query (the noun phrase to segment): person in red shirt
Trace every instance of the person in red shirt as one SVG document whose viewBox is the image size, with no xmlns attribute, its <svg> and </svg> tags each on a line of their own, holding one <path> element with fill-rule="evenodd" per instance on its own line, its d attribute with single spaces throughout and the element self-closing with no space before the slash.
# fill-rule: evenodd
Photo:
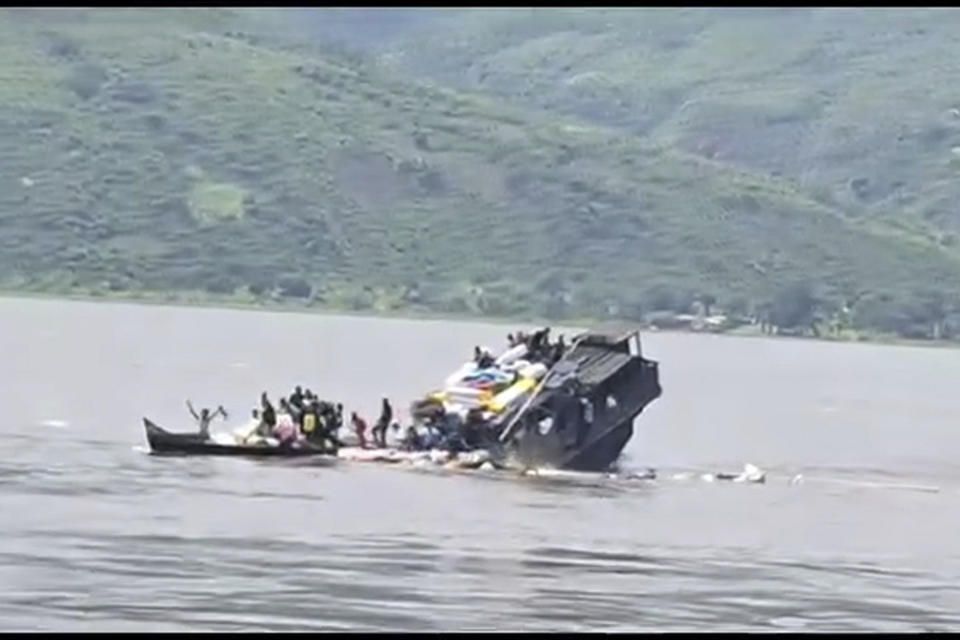
<svg viewBox="0 0 960 640">
<path fill-rule="evenodd" d="M 367 422 L 355 412 L 352 412 L 351 417 L 351 421 L 358 438 L 360 448 L 366 448 L 366 440 L 365 433 L 367 429 Z"/>
</svg>

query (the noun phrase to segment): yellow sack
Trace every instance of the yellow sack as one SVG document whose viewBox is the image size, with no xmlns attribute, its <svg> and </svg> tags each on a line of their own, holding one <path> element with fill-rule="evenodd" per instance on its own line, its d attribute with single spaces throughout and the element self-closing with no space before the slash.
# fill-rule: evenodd
<svg viewBox="0 0 960 640">
<path fill-rule="evenodd" d="M 502 412 L 507 406 L 524 394 L 534 388 L 537 384 L 536 380 L 529 378 L 522 378 L 513 385 L 502 391 L 487 402 L 484 407 L 489 410 L 498 413 Z"/>
<path fill-rule="evenodd" d="M 311 433 L 315 430 L 316 426 L 316 417 L 313 413 L 308 413 L 303 416 L 303 429 L 304 433 Z"/>
</svg>

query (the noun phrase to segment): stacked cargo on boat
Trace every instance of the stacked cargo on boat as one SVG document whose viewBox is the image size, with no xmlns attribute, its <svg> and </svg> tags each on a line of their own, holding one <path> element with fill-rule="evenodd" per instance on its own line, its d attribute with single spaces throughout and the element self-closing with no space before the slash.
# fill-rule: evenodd
<svg viewBox="0 0 960 640">
<path fill-rule="evenodd" d="M 480 409 L 485 419 L 492 419 L 522 400 L 549 371 L 546 363 L 528 359 L 529 348 L 524 342 L 510 348 L 494 360 L 488 350 L 483 350 L 481 358 L 464 363 L 458 370 L 448 377 L 442 390 L 430 395 L 431 399 L 442 404 L 447 413 L 454 413 L 465 419 L 469 409 Z"/>
</svg>

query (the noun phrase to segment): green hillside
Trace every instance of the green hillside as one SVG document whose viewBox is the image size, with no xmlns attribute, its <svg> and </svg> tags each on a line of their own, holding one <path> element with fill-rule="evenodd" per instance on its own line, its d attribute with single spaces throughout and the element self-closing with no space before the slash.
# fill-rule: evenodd
<svg viewBox="0 0 960 640">
<path fill-rule="evenodd" d="M 377 64 L 321 46 L 296 45 L 265 13 L 169 9 L 101 10 L 4 10 L 0 24 L 0 287 L 59 292 L 204 292 L 252 300 L 282 297 L 353 309 L 408 308 L 492 314 L 635 318 L 654 310 L 686 311 L 696 296 L 715 297 L 720 306 L 771 312 L 789 326 L 790 292 L 809 284 L 824 318 L 854 301 L 850 323 L 920 336 L 949 316 L 960 287 L 960 255 L 951 238 L 952 143 L 950 34 L 891 55 L 901 75 L 873 61 L 867 44 L 858 59 L 874 72 L 844 70 L 813 58 L 797 67 L 795 58 L 812 37 L 746 26 L 754 14 L 679 11 L 665 17 L 654 41 L 627 35 L 638 17 L 559 12 L 544 20 L 527 12 L 447 13 L 416 39 L 366 43 Z M 949 20 L 916 19 L 929 29 L 948 30 Z M 867 119 L 857 105 L 877 105 L 890 101 Z M 785 132 L 808 122 L 817 135 Z M 934 135 L 927 114 L 942 116 Z M 882 192 L 890 181 L 902 181 L 899 191 Z M 904 131 L 900 146 L 881 145 Z M 938 68 L 920 62 L 943 54 Z M 821 75 L 815 87 L 797 81 Z M 575 97 L 593 90 L 593 103 Z M 834 98 L 815 98 L 832 86 Z M 905 82 L 902 95 L 887 86 Z"/>
<path fill-rule="evenodd" d="M 787 177 L 819 198 L 856 213 L 915 217 L 947 232 L 956 232 L 960 218 L 947 204 L 959 193 L 956 178 L 960 163 L 960 69 L 951 62 L 960 50 L 960 11 L 952 9 L 801 9 L 662 9 L 466 12 L 408 40 L 401 37 L 384 47 L 380 62 L 472 90 L 479 89 L 549 111 L 573 114 L 706 157 L 763 174 Z"/>
</svg>

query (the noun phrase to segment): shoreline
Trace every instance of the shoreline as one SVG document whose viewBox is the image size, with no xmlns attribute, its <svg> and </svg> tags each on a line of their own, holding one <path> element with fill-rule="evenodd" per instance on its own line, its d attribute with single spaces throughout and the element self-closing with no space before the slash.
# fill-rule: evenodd
<svg viewBox="0 0 960 640">
<path fill-rule="evenodd" d="M 550 319 L 534 316 L 522 316 L 510 317 L 438 311 L 412 308 L 352 310 L 332 305 L 312 304 L 308 302 L 256 301 L 196 292 L 150 292 L 98 294 L 82 292 L 50 292 L 0 288 L 0 298 L 7 299 L 90 302 L 203 309 L 214 309 L 274 313 L 292 313 L 362 318 L 457 322 L 507 326 L 526 325 L 564 327 L 578 329 L 610 327 L 634 328 L 643 333 L 678 335 L 701 335 L 743 338 L 762 338 L 823 343 L 955 349 L 960 348 L 960 342 L 945 340 L 918 340 L 880 334 L 857 334 L 853 337 L 843 338 L 767 334 L 749 330 L 750 325 L 729 330 L 710 331 L 679 328 L 660 328 L 631 320 L 584 318 Z"/>
</svg>

